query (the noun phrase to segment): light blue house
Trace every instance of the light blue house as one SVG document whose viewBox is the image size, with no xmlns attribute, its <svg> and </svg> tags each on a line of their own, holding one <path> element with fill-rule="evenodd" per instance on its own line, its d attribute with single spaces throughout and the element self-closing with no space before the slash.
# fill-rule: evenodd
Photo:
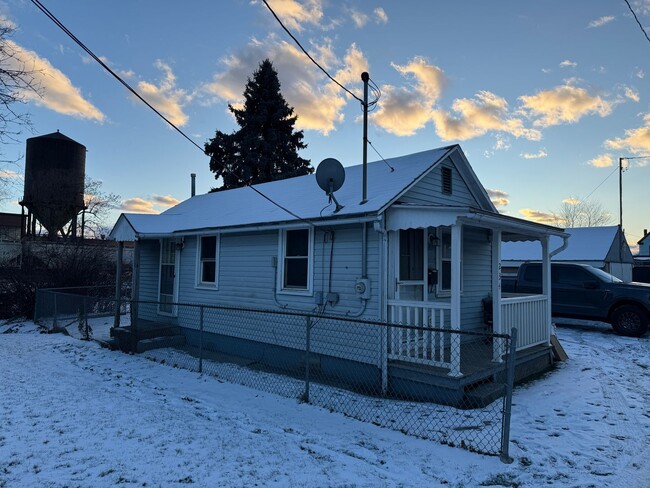
<svg viewBox="0 0 650 488">
<path fill-rule="evenodd" d="M 545 286 L 543 295 L 502 299 L 500 289 L 501 241 L 535 240 L 542 242 L 545 277 L 550 276 L 550 236 L 566 237 L 560 229 L 501 215 L 494 207 L 458 144 L 367 165 L 367 201 L 362 203 L 362 165 L 347 167 L 345 184 L 335 195 L 343 208 L 336 213 L 312 175 L 256 185 L 257 190 L 280 205 L 275 205 L 248 187 L 195 196 L 158 215 L 121 214 L 111 233 L 111 239 L 136 242 L 134 299 L 161 302 L 138 313 L 140 319 L 181 325 L 189 342 L 195 341 L 196 317 L 185 316 L 175 303 L 202 303 L 274 310 L 318 311 L 328 315 L 432 327 L 432 333 L 413 337 L 386 332 L 386 328 L 368 327 L 366 340 L 345 344 L 340 337 L 318 336 L 311 339 L 314 349 L 334 362 L 343 361 L 350 372 L 356 367 L 376 375 L 384 390 L 418 376 L 436 376 L 446 383 L 454 380 L 460 389 L 478 379 L 463 370 L 462 348 L 446 343 L 452 354 L 435 352 L 445 341 L 462 341 L 458 334 L 445 338 L 433 329 L 485 331 L 483 299 L 493 299 L 493 331 L 508 332 L 515 325 L 519 330 L 518 354 L 536 366 L 527 371 L 531 373 L 548 366 L 552 360 L 549 344 L 551 331 L 550 286 Z M 275 344 L 286 352 L 290 330 L 268 334 L 253 322 L 231 326 L 223 325 L 218 334 L 254 347 L 256 342 Z M 499 351 L 487 360 L 499 361 Z"/>
</svg>

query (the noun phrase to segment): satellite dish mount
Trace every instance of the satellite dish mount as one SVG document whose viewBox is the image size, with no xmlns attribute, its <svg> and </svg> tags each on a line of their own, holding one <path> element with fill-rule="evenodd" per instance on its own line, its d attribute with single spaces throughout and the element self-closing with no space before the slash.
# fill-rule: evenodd
<svg viewBox="0 0 650 488">
<path fill-rule="evenodd" d="M 345 180 L 345 171 L 341 163 L 337 160 L 333 158 L 325 158 L 319 165 L 316 172 L 316 177 L 319 187 L 326 193 L 329 198 L 329 203 L 334 202 L 336 206 L 334 213 L 338 212 L 345 207 L 339 204 L 334 195 L 334 193 L 340 189 Z"/>
</svg>

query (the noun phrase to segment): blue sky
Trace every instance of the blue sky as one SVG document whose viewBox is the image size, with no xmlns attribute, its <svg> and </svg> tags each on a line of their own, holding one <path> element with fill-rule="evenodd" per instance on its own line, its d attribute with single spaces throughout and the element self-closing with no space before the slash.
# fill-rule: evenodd
<svg viewBox="0 0 650 488">
<path fill-rule="evenodd" d="M 378 108 L 371 116 L 368 138 L 385 158 L 455 143 L 460 143 L 480 179 L 504 214 L 543 221 L 568 198 L 586 198 L 614 169 L 619 157 L 650 154 L 650 89 L 645 78 L 650 76 L 650 46 L 623 1 L 434 1 L 276 0 L 268 2 L 304 45 L 341 83 L 361 95 L 360 72 L 367 70 L 383 92 Z M 219 129 L 228 133 L 236 128 L 226 104 L 239 102 L 246 80 L 266 56 L 278 69 L 284 96 L 294 108 L 309 147 L 301 153 L 314 164 L 333 156 L 347 165 L 360 163 L 362 155 L 361 106 L 336 87 L 300 52 L 260 1 L 236 0 L 179 2 L 173 1 L 129 1 L 103 2 L 42 0 L 44 5 L 90 48 L 201 146 Z M 174 202 L 189 197 L 191 172 L 197 173 L 197 190 L 204 193 L 216 184 L 208 168 L 208 158 L 154 115 L 96 64 L 28 0 L 6 0 L 0 4 L 0 14 L 17 28 L 12 40 L 24 60 L 39 69 L 43 98 L 31 98 L 21 109 L 31 112 L 34 133 L 23 131 L 16 144 L 3 145 L 3 159 L 14 160 L 24 155 L 24 139 L 58 130 L 88 147 L 86 174 L 102 182 L 104 191 L 121 194 L 123 211 L 161 211 Z M 635 159 L 624 176 L 624 225 L 630 242 L 636 242 L 650 225 L 643 200 L 650 181 L 650 167 Z M 592 194 L 618 222 L 618 176 L 616 172 Z M 650 29 L 650 0 L 630 0 L 642 24 Z M 0 211 L 17 211 L 22 190 L 19 183 Z M 18 183 L 23 162 L 4 167 L 4 177 Z M 370 148 L 369 160 L 378 159 Z"/>
</svg>

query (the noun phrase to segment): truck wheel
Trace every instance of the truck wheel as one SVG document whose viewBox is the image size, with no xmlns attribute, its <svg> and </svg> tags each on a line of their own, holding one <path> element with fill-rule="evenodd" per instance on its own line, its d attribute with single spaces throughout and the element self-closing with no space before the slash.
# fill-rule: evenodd
<svg viewBox="0 0 650 488">
<path fill-rule="evenodd" d="M 614 310 L 612 317 L 612 326 L 617 334 L 632 337 L 638 337 L 643 335 L 648 329 L 648 317 L 646 312 L 637 306 L 633 305 L 623 305 Z"/>
</svg>

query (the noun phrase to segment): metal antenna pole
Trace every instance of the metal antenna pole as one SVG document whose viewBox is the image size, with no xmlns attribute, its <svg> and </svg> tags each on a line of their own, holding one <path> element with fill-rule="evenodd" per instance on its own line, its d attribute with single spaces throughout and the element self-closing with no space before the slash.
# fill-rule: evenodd
<svg viewBox="0 0 650 488">
<path fill-rule="evenodd" d="M 620 232 L 619 255 L 619 262 L 622 262 L 623 233 L 623 225 L 622 227 L 623 219 L 623 207 L 622 186 L 623 164 L 624 157 L 619 157 L 619 228 Z"/>
<path fill-rule="evenodd" d="M 361 77 L 364 84 L 363 113 L 363 180 L 362 199 L 361 204 L 365 204 L 367 201 L 367 140 L 368 118 L 368 88 L 369 74 L 366 72 L 362 72 Z"/>
</svg>

